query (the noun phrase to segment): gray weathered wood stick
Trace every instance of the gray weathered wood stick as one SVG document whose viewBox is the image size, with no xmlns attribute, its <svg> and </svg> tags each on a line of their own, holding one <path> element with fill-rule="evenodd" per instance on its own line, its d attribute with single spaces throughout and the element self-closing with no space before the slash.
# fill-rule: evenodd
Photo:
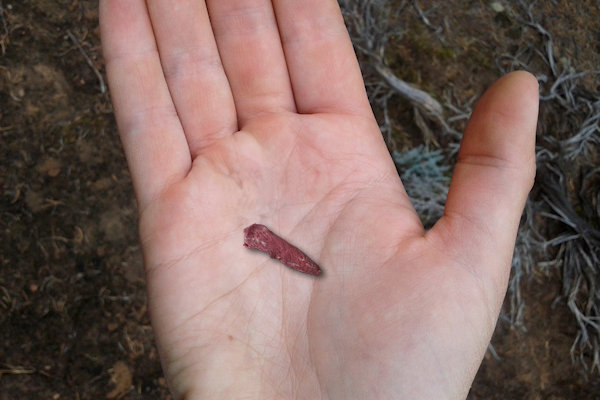
<svg viewBox="0 0 600 400">
<path fill-rule="evenodd" d="M 439 102 L 427 93 L 401 80 L 387 67 L 381 63 L 376 63 L 375 67 L 377 71 L 388 84 L 399 94 L 426 113 L 428 117 L 435 117 L 438 119 L 443 121 L 443 109 Z"/>
</svg>

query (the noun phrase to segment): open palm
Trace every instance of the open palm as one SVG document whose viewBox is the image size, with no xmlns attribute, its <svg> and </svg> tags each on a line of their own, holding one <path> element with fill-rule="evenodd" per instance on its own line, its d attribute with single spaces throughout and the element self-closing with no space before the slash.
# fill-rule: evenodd
<svg viewBox="0 0 600 400">
<path fill-rule="evenodd" d="M 534 144 L 538 86 L 527 73 L 514 73 L 500 80 L 481 100 L 466 131 L 443 218 L 429 232 L 425 232 L 407 197 L 368 104 L 359 69 L 335 0 L 179 0 L 101 0 L 101 26 L 107 69 L 118 123 L 140 206 L 140 233 L 144 251 L 151 314 L 165 372 L 176 398 L 315 399 L 464 398 L 486 348 L 502 302 L 520 213 L 534 174 Z M 243 248 L 243 228 L 253 223 L 263 223 L 307 252 L 325 271 L 317 279 L 289 270 L 260 253 Z"/>
</svg>

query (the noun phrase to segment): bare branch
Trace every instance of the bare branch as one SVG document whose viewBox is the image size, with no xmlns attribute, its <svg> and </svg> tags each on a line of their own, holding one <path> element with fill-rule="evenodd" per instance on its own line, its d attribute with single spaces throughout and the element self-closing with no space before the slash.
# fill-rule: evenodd
<svg viewBox="0 0 600 400">
<path fill-rule="evenodd" d="M 83 49 L 78 40 L 73 33 L 69 30 L 67 30 L 67 34 L 69 37 L 77 47 L 80 52 L 94 73 L 97 77 L 99 82 L 100 91 L 102 94 L 106 93 L 106 86 L 102 75 L 95 66 L 93 62 Z"/>
</svg>

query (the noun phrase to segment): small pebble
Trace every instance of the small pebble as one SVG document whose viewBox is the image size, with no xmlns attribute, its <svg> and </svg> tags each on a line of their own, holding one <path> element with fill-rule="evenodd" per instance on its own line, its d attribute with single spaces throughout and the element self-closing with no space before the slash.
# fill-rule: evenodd
<svg viewBox="0 0 600 400">
<path fill-rule="evenodd" d="M 501 13 L 505 11 L 505 9 L 503 5 L 499 2 L 492 2 L 490 5 L 490 6 L 494 12 L 499 13 Z"/>
</svg>

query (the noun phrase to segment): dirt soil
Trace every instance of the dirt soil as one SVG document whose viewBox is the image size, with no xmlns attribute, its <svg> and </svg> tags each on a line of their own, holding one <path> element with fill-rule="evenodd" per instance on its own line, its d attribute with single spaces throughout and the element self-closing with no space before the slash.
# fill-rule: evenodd
<svg viewBox="0 0 600 400">
<path fill-rule="evenodd" d="M 104 83 L 98 24 L 97 0 L 0 0 L 0 399 L 170 399 L 161 369 L 147 312 L 142 258 L 137 239 L 136 203 Z M 562 302 L 553 302 L 559 290 L 558 276 L 535 276 L 526 284 L 525 332 L 500 323 L 492 344 L 500 359 L 487 354 L 468 399 L 600 399 L 598 374 L 586 378 L 570 358 L 569 351 L 577 330 L 572 317 Z M 527 39 L 511 20 L 482 1 L 449 1 L 449 12 L 440 6 L 430 17 L 433 22 L 443 14 L 447 24 L 443 42 L 431 42 L 432 31 L 419 20 L 405 21 L 412 33 L 397 41 L 388 61 L 398 70 L 408 71 L 403 77 L 433 93 L 443 93 L 451 81 L 454 92 L 464 100 L 481 93 L 499 74 L 491 55 Z M 547 13 L 546 27 L 552 30 L 558 51 L 584 70 L 598 66 L 600 12 L 591 2 L 558 1 Z M 432 6 L 432 2 L 420 2 L 423 10 Z"/>
</svg>

